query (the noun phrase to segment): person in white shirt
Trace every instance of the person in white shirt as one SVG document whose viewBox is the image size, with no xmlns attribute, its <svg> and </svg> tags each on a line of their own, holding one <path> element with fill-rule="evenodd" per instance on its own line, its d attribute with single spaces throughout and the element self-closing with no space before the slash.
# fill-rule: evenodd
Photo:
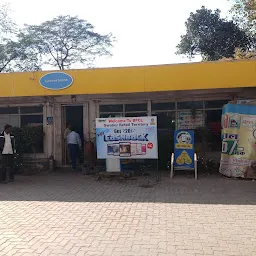
<svg viewBox="0 0 256 256">
<path fill-rule="evenodd" d="M 14 171 L 13 173 L 14 167 L 14 163 L 15 143 L 15 139 L 12 133 L 11 132 L 12 126 L 7 124 L 6 126 L 5 124 L 4 130 L 0 135 L 0 149 L 2 157 L 2 163 L 1 178 L 1 182 L 7 183 L 11 181 L 14 181 Z"/>
<path fill-rule="evenodd" d="M 82 145 L 80 135 L 76 132 L 74 127 L 72 127 L 70 132 L 67 137 L 67 142 L 70 153 L 70 155 L 72 163 L 72 170 L 75 170 L 76 168 L 76 161 Z"/>
</svg>

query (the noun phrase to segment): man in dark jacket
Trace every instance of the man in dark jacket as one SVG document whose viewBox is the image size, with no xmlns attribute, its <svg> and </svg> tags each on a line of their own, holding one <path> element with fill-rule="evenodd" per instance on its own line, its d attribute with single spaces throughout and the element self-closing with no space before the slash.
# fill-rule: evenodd
<svg viewBox="0 0 256 256">
<path fill-rule="evenodd" d="M 13 181 L 14 181 L 14 154 L 16 153 L 15 146 L 15 139 L 12 133 L 11 132 L 12 126 L 7 124 L 6 124 L 4 128 L 4 130 L 0 135 L 0 150 L 2 157 L 2 164 L 1 177 L 1 182 L 7 183 Z"/>
</svg>

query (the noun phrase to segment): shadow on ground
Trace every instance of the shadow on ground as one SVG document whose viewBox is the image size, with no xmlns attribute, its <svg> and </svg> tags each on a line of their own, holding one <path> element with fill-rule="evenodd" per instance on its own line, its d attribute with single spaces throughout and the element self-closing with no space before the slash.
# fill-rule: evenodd
<svg viewBox="0 0 256 256">
<path fill-rule="evenodd" d="M 153 187 L 145 188 L 140 186 L 148 183 L 147 178 L 142 178 L 131 180 L 114 180 L 104 179 L 98 182 L 94 176 L 85 176 L 79 173 L 76 174 L 62 173 L 50 173 L 33 176 L 17 176 L 15 183 L 5 185 L 0 183 L 0 201 L 48 201 L 71 202 L 139 202 L 151 203 L 155 202 L 170 203 L 195 204 L 211 204 L 244 205 L 256 205 L 256 182 L 249 180 L 233 180 L 227 179 L 219 175 L 201 175 L 198 181 L 194 180 L 192 175 L 178 175 L 172 180 L 170 180 L 167 173 L 162 174 L 160 183 L 156 184 L 153 178 L 149 179 L 149 183 Z"/>
</svg>

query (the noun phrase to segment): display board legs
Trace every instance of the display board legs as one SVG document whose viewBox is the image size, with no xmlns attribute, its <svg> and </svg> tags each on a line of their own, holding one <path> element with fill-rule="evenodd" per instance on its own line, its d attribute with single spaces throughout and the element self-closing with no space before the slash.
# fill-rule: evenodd
<svg viewBox="0 0 256 256">
<path fill-rule="evenodd" d="M 172 153 L 171 157 L 170 172 L 170 178 L 173 179 L 174 175 L 174 153 Z M 198 178 L 198 174 L 197 163 L 197 156 L 195 152 L 194 157 L 194 172 L 195 180 L 199 179 Z"/>
<path fill-rule="evenodd" d="M 174 175 L 174 153 L 172 153 L 171 158 L 171 167 L 170 178 L 172 179 Z"/>
<path fill-rule="evenodd" d="M 198 179 L 198 175 L 197 162 L 197 156 L 195 152 L 194 157 L 194 161 L 195 175 L 195 179 L 197 180 Z"/>
</svg>

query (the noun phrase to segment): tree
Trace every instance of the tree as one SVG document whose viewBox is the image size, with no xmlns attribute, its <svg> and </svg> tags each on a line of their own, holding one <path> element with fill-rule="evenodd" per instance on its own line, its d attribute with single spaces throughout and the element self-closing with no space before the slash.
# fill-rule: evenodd
<svg viewBox="0 0 256 256">
<path fill-rule="evenodd" d="M 234 55 L 232 57 L 228 58 L 222 58 L 221 61 L 225 61 L 240 60 L 255 60 L 256 58 L 256 51 L 254 50 L 250 50 L 244 51 L 239 48 L 236 48 L 235 51 Z"/>
<path fill-rule="evenodd" d="M 17 41 L 16 34 L 17 36 L 17 27 L 10 17 L 9 13 L 11 11 L 8 5 L 0 6 L 0 72 L 23 71 L 34 71 L 39 69 L 38 62 L 35 58 L 35 56 L 30 53 L 27 49 L 27 44 L 23 41 Z"/>
<path fill-rule="evenodd" d="M 29 51 L 29 49 L 25 43 L 21 41 L 13 41 L 10 39 L 3 39 L 4 42 L 0 44 L 0 73 L 3 72 L 24 71 L 37 71 L 41 69 L 41 66 L 39 60 L 37 56 L 38 55 L 33 52 Z"/>
<path fill-rule="evenodd" d="M 254 50 L 250 50 L 244 51 L 238 48 L 235 51 L 235 52 L 234 56 L 233 56 L 235 60 L 241 60 L 245 59 L 243 60 L 248 59 L 255 60 L 256 58 L 256 51 Z"/>
<path fill-rule="evenodd" d="M 234 59 L 256 59 L 256 0 L 233 0 L 234 3 L 231 12 L 233 15 L 233 19 L 240 28 L 244 30 L 251 39 L 251 44 L 249 49 L 236 49 L 236 51 L 234 55 Z"/>
<path fill-rule="evenodd" d="M 35 56 L 37 53 L 37 59 L 41 61 L 44 64 L 59 68 L 61 70 L 68 68 L 75 64 L 85 64 L 90 65 L 94 61 L 96 57 L 104 55 L 111 55 L 109 50 L 112 46 L 113 38 L 111 34 L 104 35 L 94 32 L 94 27 L 86 21 L 77 17 L 65 16 L 58 16 L 52 20 L 44 22 L 39 25 L 26 25 L 26 28 L 19 35 L 19 40 L 27 43 L 27 50 Z"/>
<path fill-rule="evenodd" d="M 26 38 L 18 38 L 18 40 L 16 44 L 16 48 L 17 56 L 11 67 L 13 72 L 14 71 L 19 71 L 23 72 L 28 71 L 38 71 L 42 69 L 42 62 L 41 57 L 31 45 L 31 41 L 30 40 L 26 40 Z"/>
<path fill-rule="evenodd" d="M 10 11 L 10 9 L 8 5 L 4 5 L 0 6 L 0 37 L 1 35 L 0 41 L 2 38 L 4 33 L 5 35 L 7 34 L 14 33 L 16 29 L 16 25 L 12 20 L 9 15 Z"/>
<path fill-rule="evenodd" d="M 0 72 L 7 72 L 11 70 L 11 62 L 17 58 L 18 54 L 17 50 L 13 41 L 9 40 L 5 40 L 5 43 L 1 43 L 0 46 Z"/>
<path fill-rule="evenodd" d="M 220 18 L 220 11 L 218 10 L 213 11 L 206 9 L 203 5 L 203 7 L 195 12 L 190 14 L 190 16 L 186 22 L 186 34 L 181 36 L 181 40 L 177 47 L 178 49 L 177 53 L 186 55 L 191 58 L 197 55 L 202 55 L 203 60 L 210 61 L 218 60 L 224 57 L 229 58 L 233 56 L 236 48 L 248 49 L 251 43 L 250 39 L 245 32 L 241 29 L 232 21 L 228 21 L 224 19 Z"/>
<path fill-rule="evenodd" d="M 247 11 L 249 19 L 254 20 L 256 19 L 256 1 L 254 0 L 242 0 L 243 3 L 245 7 L 245 11 Z M 241 3 L 241 0 L 240 1 Z"/>
<path fill-rule="evenodd" d="M 231 9 L 231 14 L 233 15 L 232 19 L 233 17 L 234 22 L 248 34 L 253 37 L 255 37 L 256 29 L 256 1 L 254 0 L 232 0 L 234 3 Z"/>
<path fill-rule="evenodd" d="M 233 0 L 234 2 L 234 4 L 231 10 L 234 16 L 234 18 L 240 21 L 240 23 L 256 21 L 256 0 Z"/>
<path fill-rule="evenodd" d="M 0 7 L 0 72 L 6 71 L 10 68 L 10 63 L 16 58 L 16 54 L 14 50 L 14 45 L 12 40 L 8 39 L 8 36 L 12 36 L 16 29 L 16 25 L 11 19 L 9 16 L 10 9 L 7 5 L 3 5 L 1 6 Z"/>
</svg>

